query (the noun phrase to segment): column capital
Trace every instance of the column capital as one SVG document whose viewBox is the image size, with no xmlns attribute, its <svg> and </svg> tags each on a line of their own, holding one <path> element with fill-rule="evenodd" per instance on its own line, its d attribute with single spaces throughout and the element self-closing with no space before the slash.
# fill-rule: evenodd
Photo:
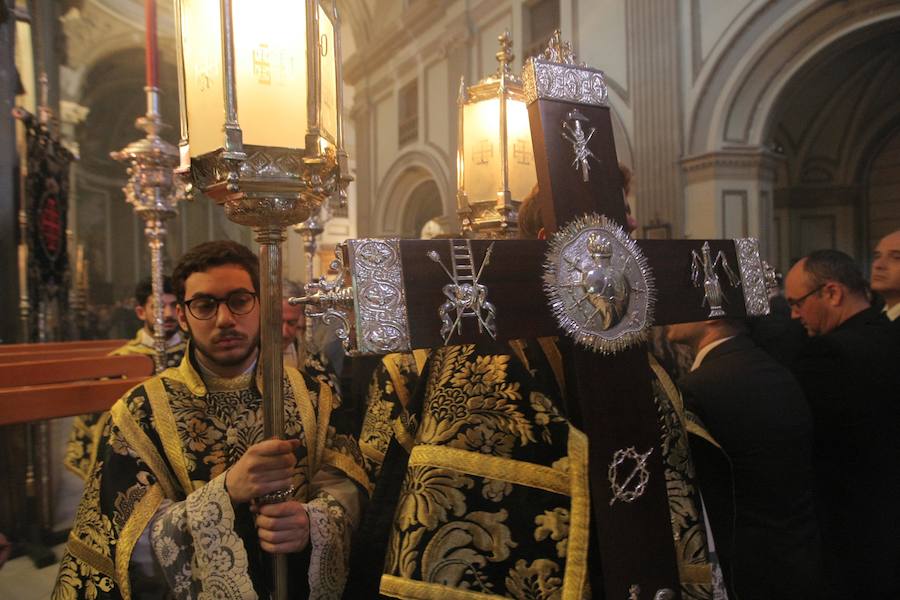
<svg viewBox="0 0 900 600">
<path fill-rule="evenodd" d="M 755 146 L 729 148 L 686 157 L 679 162 L 689 184 L 717 179 L 748 179 L 774 181 L 779 164 L 785 160 L 785 156 L 766 147 Z"/>
</svg>

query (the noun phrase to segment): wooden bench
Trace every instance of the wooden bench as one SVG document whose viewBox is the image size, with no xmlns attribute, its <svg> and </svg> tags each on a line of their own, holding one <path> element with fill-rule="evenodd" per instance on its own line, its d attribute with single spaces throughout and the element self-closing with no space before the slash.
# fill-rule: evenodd
<svg viewBox="0 0 900 600">
<path fill-rule="evenodd" d="M 55 360 L 26 361 L 0 365 L 0 425 L 19 423 L 63 417 L 107 410 L 124 392 L 153 374 L 153 362 L 150 357 L 138 355 L 102 356 L 70 358 Z"/>
</svg>

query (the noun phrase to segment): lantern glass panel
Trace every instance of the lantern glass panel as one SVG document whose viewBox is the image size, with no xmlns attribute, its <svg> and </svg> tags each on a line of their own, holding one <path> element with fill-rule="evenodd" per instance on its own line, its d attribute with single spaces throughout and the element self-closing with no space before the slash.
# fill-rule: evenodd
<svg viewBox="0 0 900 600">
<path fill-rule="evenodd" d="M 333 143 L 336 143 L 338 114 L 337 107 L 337 86 L 335 36 L 334 25 L 329 15 L 320 5 L 318 9 L 319 13 L 320 57 L 321 95 L 320 129 L 323 136 Z"/>
<path fill-rule="evenodd" d="M 234 0 L 233 7 L 236 87 L 237 91 L 238 122 L 243 132 L 244 144 L 289 148 L 303 148 L 308 127 L 306 98 L 307 94 L 306 3 L 289 0 Z M 193 123 L 191 123 L 191 136 L 193 139 Z"/>
<path fill-rule="evenodd" d="M 509 178 L 509 187 L 512 199 L 521 201 L 529 194 L 536 182 L 536 170 L 534 162 L 530 126 L 528 118 L 527 108 L 524 102 L 508 98 L 507 105 L 508 172 Z"/>
<path fill-rule="evenodd" d="M 497 192 L 501 189 L 500 137 L 499 116 L 500 112 L 499 98 L 495 97 L 473 103 L 463 105 L 463 122 L 465 190 L 470 203 L 489 201 L 495 201 Z"/>
<path fill-rule="evenodd" d="M 208 153 L 223 146 L 224 102 L 222 63 L 221 20 L 220 3 L 206 0 L 182 0 L 181 10 L 182 18 L 181 28 L 184 54 L 186 106 L 190 137 L 190 152 L 192 157 Z"/>
</svg>

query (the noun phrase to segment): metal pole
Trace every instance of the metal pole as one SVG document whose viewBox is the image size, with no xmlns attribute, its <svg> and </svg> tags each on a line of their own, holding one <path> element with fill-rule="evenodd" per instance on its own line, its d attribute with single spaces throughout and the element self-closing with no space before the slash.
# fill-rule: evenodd
<svg viewBox="0 0 900 600">
<path fill-rule="evenodd" d="M 283 369 L 283 351 L 281 334 L 282 314 L 282 266 L 281 245 L 285 239 L 285 228 L 275 226 L 256 228 L 256 240 L 259 244 L 260 280 L 260 347 L 259 364 L 262 369 L 264 436 L 267 440 L 272 437 L 283 438 L 285 417 L 282 383 Z M 286 554 L 275 554 L 273 558 L 273 580 L 272 597 L 276 600 L 287 600 L 287 569 Z"/>
</svg>

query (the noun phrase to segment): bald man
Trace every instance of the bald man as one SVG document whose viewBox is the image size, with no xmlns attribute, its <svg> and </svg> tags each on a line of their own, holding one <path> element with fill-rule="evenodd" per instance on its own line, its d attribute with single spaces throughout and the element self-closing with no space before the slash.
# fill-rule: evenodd
<svg viewBox="0 0 900 600">
<path fill-rule="evenodd" d="M 811 338 L 797 358 L 793 369 L 810 405 L 814 424 L 813 459 L 816 497 L 826 565 L 838 598 L 900 598 L 900 463 L 900 368 L 900 346 L 885 316 L 869 305 L 867 283 L 852 258 L 836 250 L 820 250 L 799 261 L 789 272 L 785 281 L 785 294 L 794 318 L 800 320 Z"/>
</svg>

